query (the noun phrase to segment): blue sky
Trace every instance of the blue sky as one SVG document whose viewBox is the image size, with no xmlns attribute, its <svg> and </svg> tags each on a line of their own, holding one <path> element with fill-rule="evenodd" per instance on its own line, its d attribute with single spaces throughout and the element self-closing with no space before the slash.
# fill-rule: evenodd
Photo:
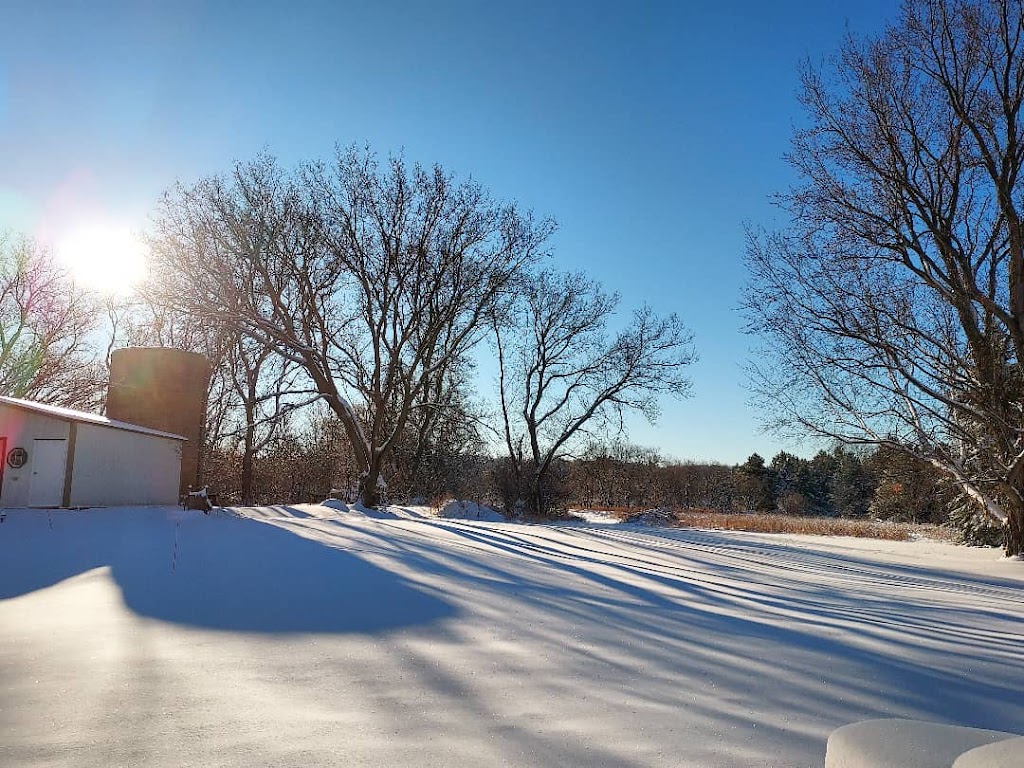
<svg viewBox="0 0 1024 768">
<path fill-rule="evenodd" d="M 657 426 L 634 422 L 630 438 L 676 458 L 738 462 L 755 450 L 768 457 L 783 447 L 805 454 L 811 447 L 782 443 L 762 433 L 742 372 L 750 348 L 737 307 L 745 278 L 742 262 L 744 222 L 773 227 L 781 222 L 768 197 L 793 181 L 782 158 L 800 113 L 796 98 L 800 60 L 822 60 L 836 49 L 847 30 L 874 34 L 899 11 L 897 1 L 745 2 L 364 2 L 41 2 L 13 0 L 0 13 L 0 229 L 17 229 L 49 242 L 90 219 L 117 220 L 142 231 L 161 191 L 176 182 L 220 172 L 266 148 L 288 163 L 329 155 L 335 144 L 366 143 L 382 154 L 401 149 L 410 160 L 433 163 L 483 182 L 495 195 L 556 218 L 561 226 L 552 243 L 559 266 L 584 270 L 621 294 L 623 311 L 649 302 L 659 313 L 678 312 L 694 332 L 701 361 L 693 366 L 694 398 L 680 403 L 666 402 Z"/>
</svg>

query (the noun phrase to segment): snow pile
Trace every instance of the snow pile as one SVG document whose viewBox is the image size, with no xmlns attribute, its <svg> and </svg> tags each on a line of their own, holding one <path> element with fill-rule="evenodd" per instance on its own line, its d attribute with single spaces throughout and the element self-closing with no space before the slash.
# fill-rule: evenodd
<svg viewBox="0 0 1024 768">
<path fill-rule="evenodd" d="M 615 525 L 621 522 L 619 516 L 614 512 L 602 510 L 593 510 L 569 509 L 568 514 L 588 524 L 603 525 Z"/>
<path fill-rule="evenodd" d="M 827 743 L 826 768 L 886 766 L 955 766 L 965 768 L 1008 768 L 1022 765 L 1018 758 L 1024 745 L 1024 737 L 1018 737 L 1013 733 L 897 718 L 873 719 L 844 726 L 831 734 Z"/>
<path fill-rule="evenodd" d="M 432 507 L 419 504 L 412 504 L 408 505 L 388 505 L 384 508 L 396 518 L 410 520 L 434 520 L 437 516 L 436 510 Z"/>
<path fill-rule="evenodd" d="M 375 508 L 365 506 L 361 503 L 357 502 L 350 504 L 337 499 L 327 499 L 319 506 L 328 508 L 339 512 L 357 515 L 364 517 L 375 519 L 394 519 L 400 516 L 395 513 L 391 507 Z"/>
<path fill-rule="evenodd" d="M 491 522 L 501 522 L 505 520 L 504 516 L 490 508 L 475 502 L 450 499 L 442 504 L 437 511 L 437 516 L 441 518 L 463 520 L 477 520 Z"/>
<path fill-rule="evenodd" d="M 628 515 L 625 521 L 630 524 L 647 526 L 666 527 L 671 526 L 675 521 L 675 517 L 673 513 L 670 509 L 663 507 L 657 507 Z"/>
<path fill-rule="evenodd" d="M 438 508 L 420 504 L 402 505 L 385 505 L 376 509 L 366 507 L 359 503 L 349 504 L 337 499 L 329 499 L 318 505 L 299 505 L 310 510 L 315 517 L 324 515 L 316 513 L 316 507 L 325 508 L 347 515 L 353 515 L 372 519 L 389 520 L 399 519 L 406 520 L 432 520 L 436 519 L 469 520 L 491 522 L 501 522 L 506 519 L 499 513 L 477 502 L 449 499 Z"/>
</svg>

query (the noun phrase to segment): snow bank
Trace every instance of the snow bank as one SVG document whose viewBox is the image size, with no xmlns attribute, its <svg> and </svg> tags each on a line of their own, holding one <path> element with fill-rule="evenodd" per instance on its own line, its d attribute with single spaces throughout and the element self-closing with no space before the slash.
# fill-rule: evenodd
<svg viewBox="0 0 1024 768">
<path fill-rule="evenodd" d="M 381 520 L 395 519 L 418 520 L 448 519 L 455 520 L 473 520 L 491 522 L 501 522 L 506 519 L 494 510 L 471 501 L 449 500 L 445 502 L 438 508 L 420 504 L 406 505 L 385 505 L 377 509 L 367 508 L 358 503 L 350 504 L 334 499 L 329 499 L 318 505 L 296 505 L 313 511 L 317 507 L 327 508 L 341 514 Z"/>
<path fill-rule="evenodd" d="M 568 514 L 586 523 L 596 525 L 616 525 L 622 522 L 620 518 L 613 512 L 600 510 L 585 510 L 569 509 Z"/>
<path fill-rule="evenodd" d="M 632 525 L 654 526 L 661 527 L 669 526 L 675 521 L 675 517 L 673 513 L 670 509 L 663 507 L 658 507 L 631 514 L 626 518 L 625 522 Z"/>
<path fill-rule="evenodd" d="M 952 768 L 1018 768 L 1024 760 L 1024 737 L 1017 737 L 974 748 L 964 753 L 958 757 Z"/>
<path fill-rule="evenodd" d="M 390 507 L 375 508 L 367 507 L 358 502 L 350 504 L 336 499 L 327 499 L 319 505 L 339 512 L 360 516 L 373 519 L 393 519 L 397 517 L 394 511 Z M 301 505 L 304 506 L 313 506 L 311 505 Z"/>
<path fill-rule="evenodd" d="M 1016 751 L 1024 740 L 1014 743 L 1016 734 L 1004 732 L 901 719 L 875 719 L 841 727 L 831 734 L 828 740 L 824 768 L 934 768 L 941 766 L 961 766 L 959 757 L 977 748 L 1012 740 L 1010 746 Z M 1021 762 L 972 762 L 978 768 L 1008 768 L 1019 766 Z"/>
<path fill-rule="evenodd" d="M 437 511 L 437 516 L 444 519 L 475 520 L 493 522 L 505 522 L 504 516 L 492 509 L 483 505 L 469 501 L 451 499 L 443 503 Z"/>
</svg>

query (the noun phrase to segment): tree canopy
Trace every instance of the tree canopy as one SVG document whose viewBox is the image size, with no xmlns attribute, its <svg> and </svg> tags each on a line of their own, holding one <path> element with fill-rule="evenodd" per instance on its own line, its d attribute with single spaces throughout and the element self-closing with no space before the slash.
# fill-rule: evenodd
<svg viewBox="0 0 1024 768">
<path fill-rule="evenodd" d="M 1005 525 L 1007 553 L 1024 551 L 1024 229 L 1021 210 L 1024 143 L 1020 112 L 1024 97 L 1024 14 L 1018 0 L 909 0 L 898 21 L 875 39 L 849 38 L 829 67 L 804 67 L 801 93 L 808 124 L 796 132 L 789 158 L 799 175 L 797 186 L 777 198 L 791 219 L 785 231 L 751 233 L 746 256 L 752 276 L 745 303 L 752 327 L 764 340 L 764 364 L 755 367 L 755 384 L 772 405 L 778 423 L 848 442 L 889 446 L 926 460 L 950 478 L 980 511 Z"/>
<path fill-rule="evenodd" d="M 181 311 L 205 318 L 268 345 L 301 368 L 343 424 L 357 463 L 363 468 L 359 493 L 366 504 L 375 504 L 384 483 L 384 466 L 406 432 L 414 410 L 444 406 L 429 397 L 481 338 L 495 307 L 504 300 L 514 278 L 541 255 L 554 224 L 493 200 L 477 182 L 457 180 L 439 167 L 410 166 L 396 156 L 382 163 L 369 151 L 339 150 L 330 161 L 307 163 L 290 172 L 266 155 L 236 166 L 230 176 L 206 178 L 191 186 L 179 186 L 164 198 L 153 243 L 163 281 L 175 287 L 166 294 Z"/>
</svg>

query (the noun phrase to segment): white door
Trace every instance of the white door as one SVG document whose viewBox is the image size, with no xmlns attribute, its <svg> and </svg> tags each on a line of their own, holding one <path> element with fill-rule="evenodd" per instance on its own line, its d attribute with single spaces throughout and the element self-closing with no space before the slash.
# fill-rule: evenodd
<svg viewBox="0 0 1024 768">
<path fill-rule="evenodd" d="M 33 443 L 32 453 L 30 457 L 31 473 L 29 492 L 29 507 L 60 506 L 62 502 L 65 477 L 67 440 L 60 440 L 35 439 Z"/>
</svg>

